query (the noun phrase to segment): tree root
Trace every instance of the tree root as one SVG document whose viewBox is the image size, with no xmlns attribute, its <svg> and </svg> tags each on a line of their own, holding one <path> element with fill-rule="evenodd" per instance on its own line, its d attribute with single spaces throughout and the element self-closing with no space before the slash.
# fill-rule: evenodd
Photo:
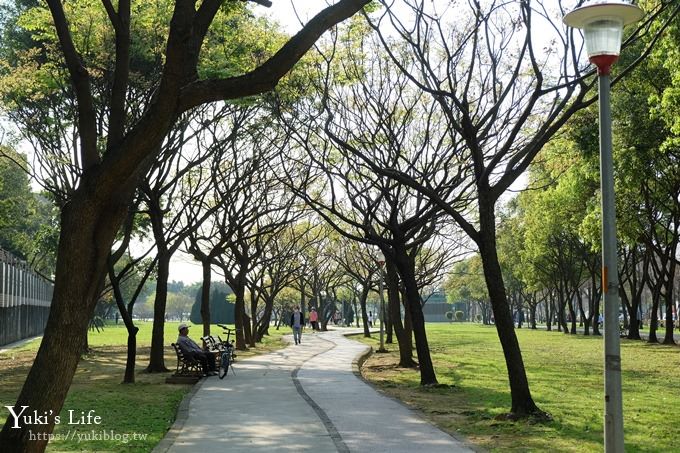
<svg viewBox="0 0 680 453">
<path fill-rule="evenodd" d="M 514 422 L 522 420 L 526 420 L 530 424 L 534 424 L 547 423 L 553 421 L 552 415 L 547 412 L 541 411 L 539 408 L 534 411 L 530 412 L 512 412 L 500 414 L 495 417 L 494 416 L 494 420 L 501 421 L 510 421 Z"/>
</svg>

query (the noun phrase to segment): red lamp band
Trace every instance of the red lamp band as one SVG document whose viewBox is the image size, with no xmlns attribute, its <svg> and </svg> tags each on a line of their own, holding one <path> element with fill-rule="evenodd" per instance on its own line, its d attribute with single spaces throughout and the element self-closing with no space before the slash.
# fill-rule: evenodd
<svg viewBox="0 0 680 453">
<path fill-rule="evenodd" d="M 598 75 L 610 75 L 611 66 L 618 60 L 619 56 L 617 55 L 611 55 L 603 54 L 589 57 L 590 62 L 594 64 L 598 69 Z"/>
</svg>

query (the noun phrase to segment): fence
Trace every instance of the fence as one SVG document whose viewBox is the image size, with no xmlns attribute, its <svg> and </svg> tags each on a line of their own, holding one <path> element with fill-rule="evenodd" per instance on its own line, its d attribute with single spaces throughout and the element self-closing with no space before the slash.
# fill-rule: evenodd
<svg viewBox="0 0 680 453">
<path fill-rule="evenodd" d="M 53 285 L 48 281 L 31 270 L 28 264 L 0 248 L 0 346 L 20 340 L 24 338 L 41 334 L 44 330 L 49 313 L 53 289 Z"/>
</svg>

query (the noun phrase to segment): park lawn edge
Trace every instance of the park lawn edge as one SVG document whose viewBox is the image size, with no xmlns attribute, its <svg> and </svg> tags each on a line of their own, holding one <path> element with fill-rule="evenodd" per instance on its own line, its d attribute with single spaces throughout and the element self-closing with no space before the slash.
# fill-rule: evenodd
<svg viewBox="0 0 680 453">
<path fill-rule="evenodd" d="M 192 391 L 194 385 L 166 384 L 165 379 L 175 371 L 176 356 L 170 345 L 176 339 L 178 322 L 166 322 L 165 333 L 165 363 L 170 371 L 162 373 L 146 373 L 145 368 L 148 363 L 151 323 L 139 322 L 135 384 L 123 384 L 122 379 L 125 365 L 127 332 L 122 325 L 108 326 L 101 332 L 90 332 L 89 337 L 90 352 L 81 357 L 74 379 L 60 414 L 60 423 L 56 425 L 46 451 L 53 452 L 90 451 L 103 452 L 147 452 L 152 450 L 163 438 L 174 423 L 182 400 Z M 0 378 L 4 384 L 0 387 L 0 406 L 14 405 L 41 341 L 31 341 L 0 354 Z M 272 328 L 269 335 L 258 347 L 239 352 L 239 358 L 261 354 L 286 347 L 281 339 L 282 333 Z M 0 412 L 0 423 L 4 423 L 10 412 L 5 409 Z M 198 325 L 189 335 L 196 340 L 201 331 Z"/>
<path fill-rule="evenodd" d="M 517 329 L 533 397 L 540 408 L 547 411 L 555 418 L 551 421 L 538 423 L 533 419 L 510 421 L 503 416 L 510 410 L 510 397 L 504 360 L 494 327 L 468 323 L 427 323 L 427 332 L 432 358 L 440 385 L 432 387 L 420 387 L 418 370 L 397 368 L 399 357 L 397 343 L 387 344 L 388 354 L 372 353 L 363 363 L 360 370 L 362 377 L 381 392 L 420 412 L 427 420 L 456 437 L 462 437 L 472 445 L 488 451 L 569 451 L 578 452 L 603 451 L 602 429 L 603 393 L 602 370 L 602 338 L 525 329 Z M 668 387 L 668 382 L 675 382 L 680 364 L 680 352 L 677 346 L 652 345 L 632 340 L 622 340 L 624 407 L 624 419 L 626 434 L 626 451 L 641 452 L 680 452 L 674 422 L 680 415 L 680 399 Z M 378 338 L 359 335 L 352 337 L 378 350 Z"/>
</svg>

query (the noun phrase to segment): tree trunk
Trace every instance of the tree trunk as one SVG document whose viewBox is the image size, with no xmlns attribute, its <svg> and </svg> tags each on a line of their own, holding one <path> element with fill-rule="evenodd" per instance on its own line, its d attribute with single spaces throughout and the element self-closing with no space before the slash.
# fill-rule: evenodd
<svg viewBox="0 0 680 453">
<path fill-rule="evenodd" d="M 357 305 L 357 299 L 358 298 L 354 297 L 353 302 L 354 311 L 354 315 L 356 323 L 356 327 L 360 329 L 360 317 L 359 315 L 360 311 L 358 306 Z M 365 306 L 363 311 L 365 312 Z"/>
<path fill-rule="evenodd" d="M 123 383 L 135 383 L 135 372 L 136 350 L 136 336 L 138 332 L 139 328 L 133 325 L 132 329 L 128 329 L 127 351 L 125 372 L 124 375 Z"/>
<path fill-rule="evenodd" d="M 253 332 L 251 331 L 251 327 L 250 318 L 247 314 L 243 314 L 242 320 L 243 318 L 244 340 L 245 344 L 248 345 L 252 343 L 252 338 Z"/>
<path fill-rule="evenodd" d="M 581 293 L 580 289 L 577 289 L 575 294 L 577 298 L 579 313 L 582 321 L 584 325 L 584 336 L 590 336 L 590 327 L 593 314 L 590 312 L 588 317 L 586 317 L 583 305 L 583 297 Z"/>
<path fill-rule="evenodd" d="M 400 300 L 398 276 L 395 265 L 388 261 L 386 263 L 386 286 L 388 298 L 388 307 L 390 315 L 391 325 L 393 326 L 399 347 L 400 359 L 399 366 L 411 368 L 417 365 L 413 359 L 412 350 L 412 345 L 410 339 L 410 334 L 406 332 L 402 324 L 401 317 L 401 304 Z"/>
<path fill-rule="evenodd" d="M 256 333 L 256 342 L 261 342 L 264 336 L 269 334 L 268 329 L 270 325 L 273 311 L 274 303 L 274 297 L 265 298 L 265 307 L 262 318 L 260 319 Z"/>
<path fill-rule="evenodd" d="M 171 256 L 161 245 L 157 243 L 158 250 L 158 260 L 156 290 L 154 305 L 154 315 L 149 362 L 146 371 L 151 373 L 160 372 L 168 372 L 164 362 L 164 352 L 165 348 L 164 331 L 167 297 L 167 285 L 169 273 L 169 264 Z"/>
<path fill-rule="evenodd" d="M 592 299 L 594 318 L 595 322 L 593 324 L 593 335 L 601 336 L 599 319 L 600 311 L 600 307 L 601 293 L 597 287 L 597 282 L 594 273 L 591 278 L 591 292 L 590 296 Z"/>
<path fill-rule="evenodd" d="M 393 336 L 394 328 L 392 320 L 392 314 L 390 310 L 389 303 L 389 298 L 388 300 L 388 305 L 385 311 L 385 332 L 386 336 L 385 341 L 386 344 L 393 344 Z"/>
<path fill-rule="evenodd" d="M 251 289 L 250 293 L 251 323 L 251 337 L 249 343 L 249 347 L 256 347 L 256 338 L 258 330 L 257 308 L 258 304 L 258 297 L 257 292 L 253 289 Z"/>
<path fill-rule="evenodd" d="M 402 244 L 398 245 L 393 248 L 395 255 L 395 264 L 401 279 L 408 300 L 408 304 L 415 340 L 420 373 L 420 384 L 424 386 L 435 385 L 438 383 L 431 358 L 425 327 L 425 322 L 421 304 L 419 290 L 415 276 L 415 262 L 408 254 Z"/>
<path fill-rule="evenodd" d="M 404 334 L 406 338 L 407 346 L 410 351 L 414 351 L 413 340 L 413 330 L 410 310 L 408 306 L 409 302 L 404 290 L 403 285 L 400 289 L 400 293 L 403 307 L 404 307 Z"/>
<path fill-rule="evenodd" d="M 519 344 L 514 330 L 512 316 L 508 304 L 496 247 L 495 220 L 493 204 L 484 200 L 484 191 L 480 191 L 479 200 L 480 228 L 478 245 L 482 261 L 485 279 L 494 315 L 497 332 L 503 349 L 509 380 L 512 404 L 511 412 L 514 416 L 545 415 L 535 404 L 531 395 L 521 352 Z"/>
<path fill-rule="evenodd" d="M 359 297 L 359 301 L 361 312 L 362 321 L 363 323 L 364 337 L 369 338 L 371 337 L 368 321 L 368 317 L 366 303 L 370 288 L 369 284 L 366 280 L 363 284 L 361 293 Z"/>
<path fill-rule="evenodd" d="M 665 291 L 666 315 L 665 336 L 662 344 L 675 344 L 673 333 L 674 329 L 673 318 L 673 310 L 674 306 L 673 295 L 673 285 L 676 265 L 674 260 L 671 258 L 667 276 L 668 276 L 665 285 Z"/>
<path fill-rule="evenodd" d="M 577 318 L 573 303 L 573 294 L 568 294 L 568 297 L 567 297 L 569 312 L 571 320 L 571 325 L 570 332 L 573 336 L 577 334 Z"/>
<path fill-rule="evenodd" d="M 113 264 L 110 264 L 109 271 L 110 278 L 113 289 L 115 301 L 128 333 L 126 366 L 124 376 L 123 383 L 135 383 L 136 340 L 136 336 L 139 329 L 135 326 L 130 312 L 133 302 L 130 305 L 130 309 L 126 308 L 120 288 L 119 281 L 114 278 Z"/>
<path fill-rule="evenodd" d="M 0 434 L 0 452 L 43 452 L 48 440 L 29 440 L 29 433 L 46 437 L 54 429 L 54 418 L 61 410 L 78 363 L 92 314 L 104 280 L 110 248 L 116 234 L 126 215 L 127 203 L 132 196 L 129 190 L 117 186 L 119 190 L 113 198 L 110 193 L 103 193 L 102 185 L 92 177 L 84 176 L 74 197 L 62 210 L 60 237 L 56 267 L 54 291 L 48 319 L 40 347 L 17 400 L 15 407 L 27 406 L 39 414 L 50 414 L 46 425 L 22 425 L 14 430 L 12 417 L 8 417 Z"/>
<path fill-rule="evenodd" d="M 239 350 L 247 350 L 245 334 L 245 330 L 246 324 L 244 323 L 245 313 L 245 286 L 243 279 L 239 274 L 233 282 L 226 282 L 229 284 L 233 284 L 233 289 L 235 296 L 235 304 L 234 308 L 235 322 L 235 330 L 236 343 L 235 347 Z"/>
<path fill-rule="evenodd" d="M 200 311 L 203 327 L 203 336 L 207 336 L 210 335 L 210 326 L 211 322 L 210 307 L 210 298 L 211 276 L 211 264 L 210 259 L 207 259 L 202 262 L 203 279 L 201 291 L 201 300 Z"/>
<path fill-rule="evenodd" d="M 658 281 L 652 289 L 652 305 L 649 330 L 648 343 L 657 344 L 658 340 L 656 332 L 658 327 L 658 315 L 657 315 L 659 303 L 660 295 L 660 285 Z"/>
</svg>

